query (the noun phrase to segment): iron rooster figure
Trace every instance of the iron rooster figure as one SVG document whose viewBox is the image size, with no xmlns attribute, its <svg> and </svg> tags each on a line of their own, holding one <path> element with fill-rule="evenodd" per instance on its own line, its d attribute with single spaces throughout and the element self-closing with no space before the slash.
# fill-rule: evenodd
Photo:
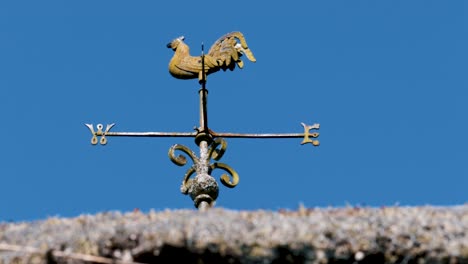
<svg viewBox="0 0 468 264">
<path fill-rule="evenodd" d="M 256 60 L 253 54 L 248 47 L 242 32 L 231 32 L 218 39 L 211 47 L 208 54 L 204 55 L 204 61 L 205 65 L 204 72 L 205 76 L 203 76 L 202 63 L 201 56 L 190 56 L 189 46 L 183 42 L 184 38 L 183 36 L 175 39 L 166 46 L 175 52 L 169 64 L 169 71 L 172 76 L 178 79 L 191 79 L 198 78 L 200 81 L 208 75 L 222 69 L 223 71 L 235 69 L 236 65 L 241 69 L 243 68 L 244 64 L 240 57 L 244 54 L 250 61 L 255 62 Z"/>
</svg>

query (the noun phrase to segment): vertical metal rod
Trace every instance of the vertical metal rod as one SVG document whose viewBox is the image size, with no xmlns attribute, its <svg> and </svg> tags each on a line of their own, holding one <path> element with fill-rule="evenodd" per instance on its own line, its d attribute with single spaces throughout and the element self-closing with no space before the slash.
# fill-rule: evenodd
<svg viewBox="0 0 468 264">
<path fill-rule="evenodd" d="M 207 210 L 207 209 L 211 208 L 210 204 L 208 202 L 204 201 L 200 202 L 200 203 L 197 209 L 200 211 L 202 211 L 202 212 Z"/>
<path fill-rule="evenodd" d="M 204 132 L 208 132 L 208 127 L 207 106 L 207 96 L 208 92 L 206 88 L 206 84 L 205 63 L 204 46 L 202 43 L 202 53 L 201 57 L 202 67 L 202 77 L 200 81 L 200 82 L 202 86 L 199 92 L 200 94 L 200 129 Z"/>
<path fill-rule="evenodd" d="M 204 87 L 205 86 L 203 83 L 203 87 L 200 89 L 199 94 L 200 92 L 200 127 L 201 131 L 199 132 L 208 132 L 208 127 L 207 108 L 207 95 L 208 91 Z"/>
<path fill-rule="evenodd" d="M 200 126 L 196 139 L 196 141 L 200 149 L 200 154 L 197 166 L 197 175 L 195 179 L 204 187 L 205 191 L 209 190 L 209 192 L 201 195 L 197 195 L 194 200 L 197 208 L 201 211 L 204 211 L 211 207 L 216 199 L 218 194 L 218 188 L 216 182 L 213 177 L 209 175 L 209 165 L 210 159 L 208 155 L 208 148 L 211 143 L 208 125 L 207 108 L 207 96 L 208 92 L 206 88 L 205 59 L 203 42 L 202 45 L 202 53 L 201 58 L 202 68 L 200 81 L 201 87 L 199 91 L 200 99 Z M 203 200 L 197 202 L 200 196 Z M 197 142 L 197 137 L 201 140 Z"/>
<path fill-rule="evenodd" d="M 202 141 L 201 141 L 199 146 L 200 148 L 199 167 L 197 171 L 197 174 L 206 174 L 208 175 L 209 160 L 208 153 L 208 142 L 204 140 Z"/>
<path fill-rule="evenodd" d="M 196 172 L 197 174 L 194 180 L 195 186 L 191 195 L 196 207 L 201 211 L 204 211 L 213 206 L 216 199 L 218 195 L 218 186 L 215 179 L 209 174 L 209 164 L 210 160 L 208 152 L 209 144 L 206 138 L 200 141 L 199 145 L 200 149 L 200 155 L 198 160 L 196 164 Z"/>
</svg>

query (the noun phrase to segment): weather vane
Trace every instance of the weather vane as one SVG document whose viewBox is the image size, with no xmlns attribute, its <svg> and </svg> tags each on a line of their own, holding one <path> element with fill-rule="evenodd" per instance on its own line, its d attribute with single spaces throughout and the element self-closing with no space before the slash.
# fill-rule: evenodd
<svg viewBox="0 0 468 264">
<path fill-rule="evenodd" d="M 191 56 L 188 45 L 183 42 L 184 37 L 178 37 L 166 46 L 175 52 L 169 64 L 169 71 L 172 76 L 178 79 L 193 79 L 198 78 L 201 87 L 199 91 L 200 113 L 200 126 L 193 132 L 110 132 L 114 124 L 109 124 L 104 128 L 103 124 L 98 124 L 95 131 L 93 124 L 86 124 L 92 134 L 91 144 L 95 145 L 99 143 L 103 145 L 107 144 L 107 137 L 115 136 L 138 137 L 193 137 L 199 148 L 199 156 L 186 146 L 178 144 L 173 145 L 169 150 L 168 154 L 171 161 L 179 166 L 187 165 L 187 157 L 193 162 L 186 172 L 182 182 L 181 193 L 190 195 L 197 209 L 203 210 L 213 206 L 219 194 L 218 184 L 211 174 L 213 170 L 220 169 L 227 173 L 220 177 L 220 182 L 231 189 L 239 183 L 239 174 L 227 164 L 218 162 L 222 157 L 227 148 L 227 144 L 224 138 L 303 138 L 301 144 L 310 143 L 315 146 L 319 146 L 319 141 L 315 139 L 319 136 L 319 132 L 310 132 L 319 129 L 320 124 L 308 125 L 301 123 L 305 133 L 252 134 L 240 133 L 218 133 L 211 130 L 208 125 L 208 119 L 207 98 L 208 92 L 206 88 L 207 76 L 220 70 L 234 70 L 238 66 L 241 70 L 245 64 L 240 58 L 244 55 L 252 62 L 256 61 L 241 32 L 232 32 L 221 37 L 214 43 L 206 55 L 202 44 L 202 56 Z M 178 156 L 175 152 L 181 152 Z M 193 174 L 197 174 L 192 179 Z"/>
</svg>

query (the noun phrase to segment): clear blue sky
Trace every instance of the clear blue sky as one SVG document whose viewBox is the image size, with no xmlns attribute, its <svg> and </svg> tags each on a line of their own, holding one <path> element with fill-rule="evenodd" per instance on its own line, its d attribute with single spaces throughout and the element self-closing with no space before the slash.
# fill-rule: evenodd
<svg viewBox="0 0 468 264">
<path fill-rule="evenodd" d="M 241 2 L 153 1 L 3 1 L 0 5 L 0 112 L 2 125 L 0 155 L 0 220 L 11 221 L 41 219 L 51 216 L 73 217 L 79 214 L 113 210 L 193 208 L 191 198 L 180 194 L 179 187 L 186 168 L 173 165 L 167 157 L 168 148 L 176 142 L 197 150 L 193 140 L 186 138 L 110 138 L 107 146 L 90 146 L 90 134 L 84 123 L 117 123 L 112 131 L 169 131 L 190 132 L 198 123 L 198 82 L 177 80 L 168 75 L 167 65 L 173 53 L 165 45 L 174 38 L 184 34 L 194 56 L 200 54 L 201 42 L 209 47 L 219 36 L 232 31 L 242 31 L 257 60 L 256 64 L 246 61 L 244 69 L 212 75 L 208 80 L 210 129 L 221 132 L 303 132 L 300 123 L 320 123 L 320 147 L 300 146 L 300 139 L 268 140 L 228 139 L 228 149 L 221 161 L 230 165 L 240 173 L 240 184 L 232 190 L 221 186 L 217 206 L 235 209 L 262 209 L 297 208 L 301 202 L 308 207 L 359 205 L 381 206 L 402 205 L 453 205 L 468 202 L 468 76 L 468 5 L 466 1 L 247 1 Z"/>
</svg>

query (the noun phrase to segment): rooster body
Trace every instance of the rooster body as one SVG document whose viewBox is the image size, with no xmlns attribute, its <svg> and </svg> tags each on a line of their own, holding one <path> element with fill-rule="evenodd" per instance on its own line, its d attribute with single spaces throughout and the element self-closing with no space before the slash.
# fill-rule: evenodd
<svg viewBox="0 0 468 264">
<path fill-rule="evenodd" d="M 208 54 L 204 55 L 204 72 L 205 76 L 218 71 L 221 69 L 225 71 L 226 69 L 234 70 L 236 65 L 242 69 L 243 67 L 243 61 L 239 58 L 244 54 L 250 61 L 254 62 L 257 61 L 248 47 L 242 32 L 233 32 L 223 36 L 216 41 L 209 50 Z M 199 78 L 201 81 L 204 77 L 203 75 L 202 56 L 191 56 L 189 46 L 183 42 L 184 37 L 180 37 L 175 39 L 166 46 L 175 52 L 169 64 L 169 71 L 172 76 L 178 79 L 190 79 Z"/>
</svg>

